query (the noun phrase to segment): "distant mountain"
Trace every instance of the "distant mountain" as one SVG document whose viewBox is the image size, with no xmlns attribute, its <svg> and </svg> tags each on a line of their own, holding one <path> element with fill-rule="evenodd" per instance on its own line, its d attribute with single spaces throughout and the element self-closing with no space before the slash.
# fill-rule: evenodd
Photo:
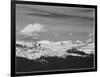
<svg viewBox="0 0 100 77">
<path fill-rule="evenodd" d="M 91 54 L 94 54 L 94 42 L 89 42 L 83 43 L 83 42 L 78 40 L 76 41 L 72 41 L 70 40 L 66 41 L 52 42 L 47 40 L 43 40 L 41 41 L 26 42 L 22 41 L 16 41 L 16 56 L 19 57 L 23 57 L 29 59 L 34 59 L 34 60 L 38 59 L 42 57 L 57 57 L 64 58 L 69 55 L 74 56 L 78 56 L 85 57 Z"/>
</svg>

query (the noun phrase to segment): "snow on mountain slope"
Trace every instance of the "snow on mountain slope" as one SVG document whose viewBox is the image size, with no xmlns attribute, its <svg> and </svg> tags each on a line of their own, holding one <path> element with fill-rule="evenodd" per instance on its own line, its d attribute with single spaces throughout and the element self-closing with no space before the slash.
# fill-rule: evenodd
<svg viewBox="0 0 100 77">
<path fill-rule="evenodd" d="M 45 57 L 55 57 L 55 56 L 57 57 L 64 58 L 69 55 L 74 56 L 79 56 L 83 57 L 91 54 L 94 54 L 94 44 L 93 42 L 89 43 L 91 42 L 87 43 L 83 43 L 83 42 L 78 40 L 73 42 L 74 41 L 68 40 L 70 41 L 65 41 L 53 42 L 45 40 L 41 41 L 31 42 L 17 41 L 16 42 L 16 56 L 21 57 L 23 57 L 29 59 L 35 60 L 40 58 L 44 56 Z"/>
</svg>

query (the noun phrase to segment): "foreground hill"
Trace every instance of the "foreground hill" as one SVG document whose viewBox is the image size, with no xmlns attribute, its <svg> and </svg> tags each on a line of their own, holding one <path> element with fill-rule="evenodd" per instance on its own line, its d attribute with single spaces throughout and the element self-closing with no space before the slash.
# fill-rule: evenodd
<svg viewBox="0 0 100 77">
<path fill-rule="evenodd" d="M 93 55 L 86 57 L 72 56 L 67 56 L 67 57 L 63 59 L 64 58 L 52 57 L 42 57 L 40 58 L 42 59 L 38 60 L 33 61 L 35 60 L 29 60 L 25 58 L 19 57 L 16 58 L 16 67 L 17 67 L 16 71 L 19 72 L 30 72 L 34 71 L 32 72 L 37 71 L 45 71 L 50 70 L 48 71 L 55 70 L 64 70 L 65 68 L 65 70 L 82 69 L 80 70 L 84 69 L 93 68 L 94 66 L 94 56 Z M 44 60 L 46 61 L 41 61 Z"/>
</svg>

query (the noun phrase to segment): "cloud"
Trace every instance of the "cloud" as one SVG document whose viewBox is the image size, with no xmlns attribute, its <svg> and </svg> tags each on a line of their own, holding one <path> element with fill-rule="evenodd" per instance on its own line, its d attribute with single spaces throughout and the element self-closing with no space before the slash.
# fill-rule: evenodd
<svg viewBox="0 0 100 77">
<path fill-rule="evenodd" d="M 39 34 L 37 33 L 42 32 L 47 32 L 47 28 L 46 30 L 45 25 L 42 25 L 38 23 L 33 23 L 35 24 L 29 24 L 23 29 L 19 32 L 21 34 L 31 36 L 39 36 Z"/>
<path fill-rule="evenodd" d="M 45 26 L 46 25 L 42 25 L 38 23 L 33 23 L 35 24 L 29 24 L 21 30 L 18 32 L 18 34 L 23 35 L 25 36 L 22 38 L 27 39 L 32 39 L 30 40 L 35 39 L 39 39 L 40 37 L 40 32 L 47 32 L 48 31 Z"/>
<path fill-rule="evenodd" d="M 42 9 L 41 7 L 38 8 L 34 7 L 36 8 L 32 7 L 24 6 L 20 6 L 18 7 L 17 5 L 17 10 L 18 8 L 21 9 L 28 11 L 27 13 L 26 11 L 26 15 L 35 16 L 37 16 L 46 17 L 59 19 L 60 17 L 62 19 L 69 18 L 67 19 L 72 18 L 76 18 L 88 20 L 93 20 L 94 19 L 93 15 L 89 14 L 92 13 L 94 13 L 94 10 L 89 8 L 79 9 L 81 8 L 71 8 L 71 7 L 64 9 L 66 8 L 62 8 L 62 11 L 61 9 L 60 11 L 61 8 L 55 8 L 51 10 L 52 9 L 46 8 Z"/>
</svg>

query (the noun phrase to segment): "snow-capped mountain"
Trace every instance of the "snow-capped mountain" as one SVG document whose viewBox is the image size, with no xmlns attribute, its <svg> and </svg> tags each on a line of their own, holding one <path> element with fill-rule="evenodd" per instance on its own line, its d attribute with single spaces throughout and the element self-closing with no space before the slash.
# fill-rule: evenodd
<svg viewBox="0 0 100 77">
<path fill-rule="evenodd" d="M 84 43 L 83 42 L 79 40 L 73 41 L 70 40 L 66 41 L 52 42 L 47 40 L 43 40 L 41 41 L 28 42 L 20 41 L 16 41 L 16 56 L 22 57 L 30 59 L 37 59 L 43 57 L 41 56 L 47 57 L 51 57 L 55 56 L 59 57 L 64 58 L 69 55 L 74 56 L 79 56 L 83 57 L 87 55 L 95 53 L 94 52 L 94 42 L 89 42 L 91 41 Z M 80 53 L 84 53 L 83 55 Z"/>
</svg>

